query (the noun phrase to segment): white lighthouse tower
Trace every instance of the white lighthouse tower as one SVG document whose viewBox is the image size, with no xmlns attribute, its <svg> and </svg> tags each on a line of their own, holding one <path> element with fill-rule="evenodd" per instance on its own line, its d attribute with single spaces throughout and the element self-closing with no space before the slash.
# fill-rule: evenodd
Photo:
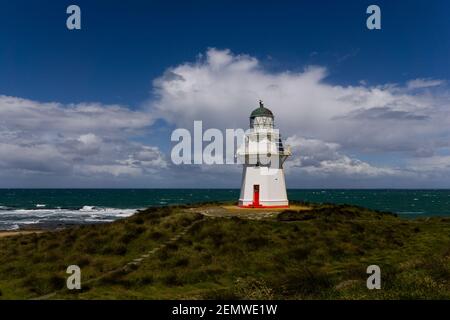
<svg viewBox="0 0 450 320">
<path fill-rule="evenodd" d="M 284 162 L 291 153 L 289 146 L 284 147 L 278 130 L 274 128 L 274 118 L 273 114 L 269 109 L 265 108 L 263 103 L 260 99 L 260 106 L 251 113 L 250 118 L 250 128 L 245 135 L 244 141 L 236 153 L 243 164 L 243 173 L 240 197 L 239 202 L 239 207 L 260 208 L 277 208 L 288 207 L 289 203 L 287 197 L 285 180 L 283 166 Z"/>
</svg>

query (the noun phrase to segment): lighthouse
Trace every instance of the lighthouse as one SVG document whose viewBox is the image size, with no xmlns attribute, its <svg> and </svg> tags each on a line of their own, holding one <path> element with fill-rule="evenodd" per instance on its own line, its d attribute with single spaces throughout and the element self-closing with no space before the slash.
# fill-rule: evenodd
<svg viewBox="0 0 450 320">
<path fill-rule="evenodd" d="M 236 153 L 243 165 L 242 181 L 239 202 L 239 207 L 258 208 L 281 208 L 289 206 L 287 195 L 283 165 L 285 161 L 291 154 L 290 147 L 283 145 L 279 131 L 274 126 L 274 114 L 259 100 L 259 107 L 252 112 L 250 116 L 250 129 L 246 132 L 243 142 Z"/>
</svg>

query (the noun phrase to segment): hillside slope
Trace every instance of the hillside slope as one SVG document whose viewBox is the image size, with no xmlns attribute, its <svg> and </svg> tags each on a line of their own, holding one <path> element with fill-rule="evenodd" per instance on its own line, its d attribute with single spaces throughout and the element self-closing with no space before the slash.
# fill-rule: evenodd
<svg viewBox="0 0 450 320">
<path fill-rule="evenodd" d="M 400 219 L 394 215 L 352 206 L 334 205 L 310 205 L 310 210 L 288 210 L 267 215 L 258 219 L 243 215 L 206 216 L 201 212 L 219 207 L 219 203 L 192 206 L 178 206 L 147 209 L 129 218 L 109 224 L 84 226 L 58 231 L 4 238 L 0 239 L 0 298 L 34 298 L 51 293 L 47 298 L 78 299 L 324 299 L 450 299 L 450 218 L 432 218 L 413 220 Z M 73 264 L 80 265 L 82 272 L 82 291 L 69 291 L 65 288 L 66 267 Z M 366 285 L 366 267 L 373 264 L 381 266 L 382 290 L 367 290 Z"/>
</svg>

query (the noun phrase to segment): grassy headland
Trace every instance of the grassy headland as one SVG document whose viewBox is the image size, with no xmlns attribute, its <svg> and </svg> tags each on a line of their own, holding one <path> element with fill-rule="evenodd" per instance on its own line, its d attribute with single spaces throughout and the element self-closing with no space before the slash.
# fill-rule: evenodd
<svg viewBox="0 0 450 320">
<path fill-rule="evenodd" d="M 75 299 L 344 299 L 450 299 L 450 218 L 433 218 L 405 220 L 391 214 L 346 205 L 307 205 L 308 209 L 278 211 L 255 218 L 255 214 L 209 214 L 216 211 L 225 212 L 227 207 L 216 204 L 193 205 L 146 209 L 129 218 L 108 224 L 73 227 L 65 230 L 0 238 L 0 298 L 7 299 L 15 298 L 28 299 L 55 292 L 52 298 Z M 69 291 L 65 289 L 66 267 L 75 264 L 82 269 L 82 291 Z M 368 290 L 366 286 L 366 267 L 375 263 L 381 267 L 382 290 Z M 137 258 L 139 262 L 122 267 Z"/>
</svg>

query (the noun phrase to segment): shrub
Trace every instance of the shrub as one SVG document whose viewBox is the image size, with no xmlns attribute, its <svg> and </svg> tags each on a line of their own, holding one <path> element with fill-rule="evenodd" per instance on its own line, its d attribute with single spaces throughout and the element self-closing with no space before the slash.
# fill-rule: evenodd
<svg viewBox="0 0 450 320">
<path fill-rule="evenodd" d="M 90 264 L 91 260 L 89 256 L 81 256 L 78 260 L 78 264 L 77 264 L 80 268 L 86 266 Z"/>
<path fill-rule="evenodd" d="M 246 278 L 239 278 L 236 280 L 234 289 L 236 294 L 240 299 L 251 300 L 265 300 L 274 299 L 274 294 L 272 288 L 269 287 L 263 279 L 257 279 L 250 277 Z"/>
<path fill-rule="evenodd" d="M 123 279 L 122 279 L 125 274 L 125 272 L 121 270 L 117 270 L 117 271 L 110 272 L 100 279 L 100 282 L 107 285 L 122 284 L 124 283 Z"/>
<path fill-rule="evenodd" d="M 440 280 L 445 280 L 443 281 L 450 279 L 450 265 L 447 259 L 439 257 L 430 257 L 423 262 L 423 267 L 433 279 Z"/>
<path fill-rule="evenodd" d="M 283 296 L 299 296 L 306 298 L 312 296 L 319 296 L 324 293 L 324 291 L 333 287 L 333 282 L 330 275 L 319 270 L 312 270 L 308 268 L 304 268 L 297 271 L 292 270 L 276 279 L 272 280 L 271 287 L 276 288 L 277 292 Z"/>
<path fill-rule="evenodd" d="M 49 250 L 55 249 L 59 247 L 59 243 L 55 241 L 56 242 L 51 242 L 47 245 L 46 250 L 51 251 Z"/>
<path fill-rule="evenodd" d="M 169 257 L 169 255 L 166 249 L 162 249 L 160 250 L 159 250 L 157 254 L 157 258 L 161 261 L 166 261 Z"/>
<path fill-rule="evenodd" d="M 184 267 L 189 265 L 189 258 L 185 257 L 181 257 L 183 258 L 180 258 L 176 260 L 174 265 L 177 267 Z"/>
<path fill-rule="evenodd" d="M 136 217 L 133 221 L 134 223 L 140 225 L 144 224 L 144 219 L 140 216 Z"/>
<path fill-rule="evenodd" d="M 310 211 L 301 211 L 287 210 L 282 211 L 277 217 L 278 222 L 279 221 L 303 221 L 308 220 L 315 219 L 318 217 L 315 215 L 308 212 Z"/>
<path fill-rule="evenodd" d="M 22 283 L 27 288 L 32 292 L 39 294 L 44 294 L 49 293 L 56 290 L 62 289 L 65 285 L 65 278 L 55 275 L 38 277 L 34 275 L 31 275 L 24 279 Z"/>
<path fill-rule="evenodd" d="M 255 250 L 268 245 L 269 244 L 269 240 L 266 238 L 262 236 L 250 236 L 244 240 L 244 242 L 250 249 Z"/>
<path fill-rule="evenodd" d="M 224 238 L 224 234 L 219 230 L 218 230 L 215 232 L 212 230 L 207 229 L 206 232 L 208 231 L 212 231 L 207 235 L 211 238 L 213 244 L 215 247 L 219 247 L 222 246 L 225 242 Z"/>
<path fill-rule="evenodd" d="M 45 255 L 45 261 L 48 262 L 54 262 L 58 261 L 62 259 L 62 255 L 58 252 L 53 252 L 49 251 L 51 252 Z"/>
<path fill-rule="evenodd" d="M 162 281 L 165 285 L 170 286 L 178 286 L 182 284 L 180 280 L 176 274 L 174 273 L 170 273 L 162 277 Z"/>
<path fill-rule="evenodd" d="M 166 245 L 166 249 L 169 250 L 174 251 L 178 250 L 178 245 L 174 243 L 169 243 Z"/>
<path fill-rule="evenodd" d="M 149 234 L 149 238 L 153 240 L 157 240 L 161 239 L 164 235 L 164 234 L 158 231 L 154 231 Z"/>
<path fill-rule="evenodd" d="M 310 249 L 303 247 L 296 247 L 288 251 L 287 255 L 289 255 L 287 256 L 296 260 L 303 260 L 307 259 L 310 253 Z"/>
<path fill-rule="evenodd" d="M 151 275 L 143 275 L 145 276 L 138 277 L 135 281 L 136 285 L 141 286 L 149 285 L 153 283 L 154 281 L 154 277 Z"/>
<path fill-rule="evenodd" d="M 83 252 L 89 254 L 95 254 L 100 252 L 101 250 L 101 248 L 98 242 L 96 241 L 89 240 L 85 240 L 85 241 L 77 243 L 76 247 L 75 248 L 76 251 Z"/>
<path fill-rule="evenodd" d="M 202 294 L 201 299 L 210 300 L 236 300 L 240 299 L 240 297 L 236 295 L 236 293 L 231 289 L 213 289 L 215 290 L 210 290 Z"/>
<path fill-rule="evenodd" d="M 127 246 L 123 244 L 117 244 L 113 245 L 110 245 L 105 247 L 102 252 L 103 254 L 107 255 L 111 254 L 116 255 L 120 255 L 122 256 L 126 254 L 127 252 Z"/>
</svg>

